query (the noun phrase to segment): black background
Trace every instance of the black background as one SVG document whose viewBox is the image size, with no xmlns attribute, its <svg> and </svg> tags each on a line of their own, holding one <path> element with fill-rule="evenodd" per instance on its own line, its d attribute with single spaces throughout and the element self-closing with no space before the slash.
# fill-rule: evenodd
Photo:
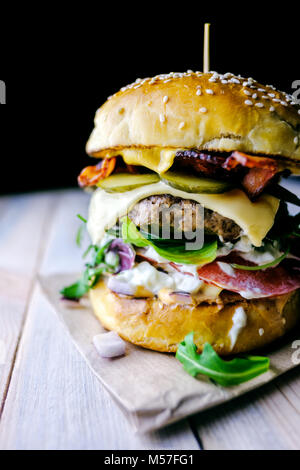
<svg viewBox="0 0 300 470">
<path fill-rule="evenodd" d="M 275 6 L 267 7 L 245 3 L 235 7 L 226 6 L 222 13 L 216 3 L 210 13 L 204 14 L 200 3 L 185 2 L 185 6 L 174 2 L 157 4 L 142 2 L 128 5 L 112 4 L 104 8 L 102 3 L 90 5 L 73 6 L 65 10 L 52 4 L 41 7 L 15 7 L 15 12 L 10 11 L 0 20 L 5 27 L 0 30 L 0 79 L 7 83 L 7 104 L 0 107 L 0 117 L 1 193 L 26 191 L 60 187 L 76 186 L 77 175 L 84 166 L 94 161 L 85 155 L 85 143 L 92 129 L 94 113 L 107 97 L 137 78 L 175 71 L 202 70 L 203 24 L 207 21 L 211 22 L 211 69 L 224 73 L 230 71 L 247 77 L 251 76 L 263 83 L 274 84 L 277 88 L 292 93 L 292 81 L 300 79 L 299 62 L 299 20 L 294 6 L 286 6 L 277 10 Z M 166 11 L 161 7 L 168 5 Z"/>
</svg>

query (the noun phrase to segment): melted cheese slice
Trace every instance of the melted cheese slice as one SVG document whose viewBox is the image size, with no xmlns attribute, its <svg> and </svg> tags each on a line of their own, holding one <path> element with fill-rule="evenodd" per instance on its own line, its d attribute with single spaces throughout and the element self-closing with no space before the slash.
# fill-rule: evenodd
<svg viewBox="0 0 300 470">
<path fill-rule="evenodd" d="M 93 243 L 96 244 L 100 242 L 106 230 L 114 226 L 119 218 L 127 214 L 137 202 L 152 195 L 167 194 L 184 199 L 194 200 L 206 208 L 216 212 L 223 216 L 231 219 L 238 224 L 254 246 L 261 246 L 263 239 L 273 225 L 275 216 L 280 202 L 277 198 L 269 195 L 263 195 L 255 202 L 251 202 L 243 191 L 236 189 L 220 194 L 198 194 L 185 192 L 171 187 L 163 182 L 159 182 L 140 187 L 133 190 L 121 193 L 109 193 L 100 188 L 95 191 L 92 196 L 89 209 L 89 214 L 87 227 Z"/>
<path fill-rule="evenodd" d="M 105 151 L 105 157 L 108 158 L 121 155 L 126 164 L 133 165 L 143 166 L 150 169 L 155 172 L 160 174 L 166 172 L 173 164 L 176 153 L 178 149 L 171 148 L 152 147 L 148 148 L 126 148 L 118 150 L 109 150 Z M 94 156 L 100 156 L 96 151 Z"/>
</svg>

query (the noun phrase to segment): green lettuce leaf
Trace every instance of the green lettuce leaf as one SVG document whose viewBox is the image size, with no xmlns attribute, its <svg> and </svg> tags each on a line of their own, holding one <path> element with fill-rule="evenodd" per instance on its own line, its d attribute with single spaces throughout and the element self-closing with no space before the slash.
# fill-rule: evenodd
<svg viewBox="0 0 300 470">
<path fill-rule="evenodd" d="M 132 244 L 139 247 L 145 247 L 149 246 L 153 247 L 158 254 L 167 260 L 183 264 L 206 264 L 211 262 L 216 258 L 217 250 L 217 242 L 216 240 L 212 242 L 204 244 L 203 248 L 199 250 L 186 250 L 184 244 L 175 246 L 171 245 L 167 247 L 165 243 L 163 245 L 145 238 L 140 232 L 132 221 L 127 217 L 122 218 L 122 237 L 124 242 Z"/>
<path fill-rule="evenodd" d="M 210 344 L 206 343 L 201 354 L 197 354 L 197 348 L 193 340 L 194 333 L 190 332 L 180 344 L 176 353 L 176 358 L 182 363 L 185 370 L 194 377 L 200 374 L 207 376 L 219 384 L 226 387 L 228 386 L 237 385 L 250 380 L 259 375 L 266 372 L 269 368 L 269 358 L 258 356 L 247 356 L 244 358 L 238 358 L 228 361 L 221 359 Z"/>
</svg>

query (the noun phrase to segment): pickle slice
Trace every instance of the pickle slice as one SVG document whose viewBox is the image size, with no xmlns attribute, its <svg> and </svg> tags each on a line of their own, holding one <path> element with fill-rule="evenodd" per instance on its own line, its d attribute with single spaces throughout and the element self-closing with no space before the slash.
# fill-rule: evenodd
<svg viewBox="0 0 300 470">
<path fill-rule="evenodd" d="M 161 175 L 161 179 L 166 183 L 175 188 L 186 192 L 195 193 L 210 193 L 208 194 L 221 193 L 226 192 L 232 188 L 231 184 L 227 182 L 201 177 L 184 174 L 181 174 L 169 171 Z"/>
<path fill-rule="evenodd" d="M 124 192 L 132 190 L 138 187 L 158 182 L 160 178 L 156 173 L 146 174 L 140 174 L 118 173 L 110 176 L 98 182 L 97 185 L 103 189 L 108 192 Z"/>
</svg>

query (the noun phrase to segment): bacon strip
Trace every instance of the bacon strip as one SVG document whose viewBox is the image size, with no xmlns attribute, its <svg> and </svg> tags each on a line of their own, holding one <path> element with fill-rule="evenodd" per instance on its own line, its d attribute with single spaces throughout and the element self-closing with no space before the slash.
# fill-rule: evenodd
<svg viewBox="0 0 300 470">
<path fill-rule="evenodd" d="M 237 151 L 235 151 L 229 156 L 223 164 L 222 167 L 227 170 L 232 170 L 238 165 L 242 165 L 243 167 L 252 168 L 259 168 L 267 170 L 274 170 L 278 171 L 278 165 L 276 161 L 270 158 L 264 157 L 257 157 L 250 155 Z"/>
<path fill-rule="evenodd" d="M 277 174 L 277 170 L 272 169 L 256 168 L 251 168 L 248 172 L 244 177 L 242 181 L 242 185 L 246 191 L 250 199 L 254 199 L 258 197 L 266 187 L 269 184 L 274 181 L 274 179 Z"/>
<path fill-rule="evenodd" d="M 249 169 L 245 176 L 243 178 L 241 182 L 242 185 L 246 191 L 250 199 L 255 199 L 264 191 L 267 185 L 274 181 L 275 176 L 279 173 L 279 168 L 277 162 L 270 158 L 252 156 L 241 152 L 235 151 L 228 157 L 222 166 L 225 169 L 231 171 L 240 165 Z"/>
<path fill-rule="evenodd" d="M 116 164 L 116 156 L 111 158 L 104 158 L 101 162 L 94 166 L 88 166 L 83 169 L 78 177 L 78 183 L 80 187 L 94 186 L 99 181 L 106 178 L 114 171 Z"/>
</svg>

